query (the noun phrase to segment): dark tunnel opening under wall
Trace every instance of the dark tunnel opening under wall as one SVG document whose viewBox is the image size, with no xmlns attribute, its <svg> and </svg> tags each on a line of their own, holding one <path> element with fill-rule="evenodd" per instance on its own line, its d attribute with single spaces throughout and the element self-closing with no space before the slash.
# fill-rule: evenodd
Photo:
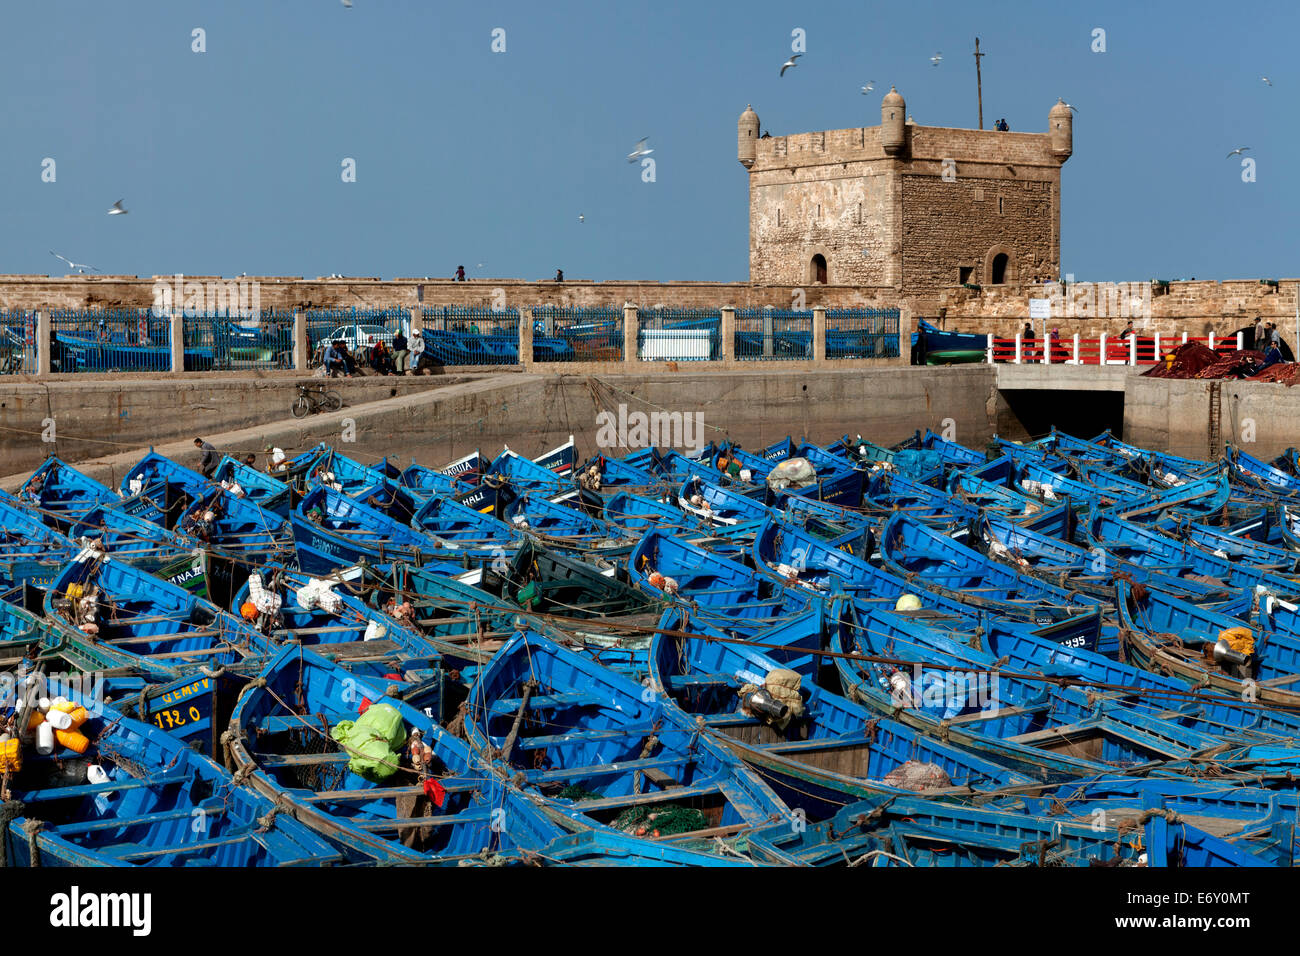
<svg viewBox="0 0 1300 956">
<path fill-rule="evenodd" d="M 1080 437 L 1091 438 L 1109 429 L 1116 437 L 1123 437 L 1124 413 L 1124 393 L 1120 391 L 1010 389 L 999 391 L 997 428 L 1000 436 L 1013 440 L 1026 440 L 1040 438 L 1050 433 L 1053 428 Z"/>
</svg>

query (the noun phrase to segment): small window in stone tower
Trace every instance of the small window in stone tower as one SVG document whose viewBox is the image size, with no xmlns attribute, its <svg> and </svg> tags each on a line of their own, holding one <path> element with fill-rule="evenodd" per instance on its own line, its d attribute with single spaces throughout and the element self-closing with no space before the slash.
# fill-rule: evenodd
<svg viewBox="0 0 1300 956">
<path fill-rule="evenodd" d="M 821 254 L 815 254 L 812 258 L 811 262 L 812 270 L 812 277 L 815 284 L 827 284 L 827 263 L 825 257 Z"/>
<path fill-rule="evenodd" d="M 973 267 L 969 266 L 961 266 L 959 269 L 959 284 L 965 285 L 971 282 L 973 271 Z"/>
<path fill-rule="evenodd" d="M 779 207 L 777 211 L 776 224 L 779 227 L 781 224 L 781 211 Z"/>
<path fill-rule="evenodd" d="M 990 283 L 994 285 L 1000 285 L 1004 283 L 1005 279 L 1006 270 L 1008 263 L 1008 256 L 1004 253 L 999 253 L 993 259 L 991 266 L 991 272 Z"/>
<path fill-rule="evenodd" d="M 1004 210 L 1003 203 L 1003 197 L 999 196 L 998 201 L 998 206 L 999 214 L 1002 214 Z"/>
<path fill-rule="evenodd" d="M 862 204 L 858 202 L 857 207 L 857 223 L 860 224 L 862 223 Z"/>
</svg>

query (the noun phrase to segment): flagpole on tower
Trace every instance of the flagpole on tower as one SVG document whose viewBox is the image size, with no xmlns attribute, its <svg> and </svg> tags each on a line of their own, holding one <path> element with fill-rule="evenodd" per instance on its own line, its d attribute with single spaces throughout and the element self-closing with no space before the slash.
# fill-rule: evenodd
<svg viewBox="0 0 1300 956">
<path fill-rule="evenodd" d="M 975 38 L 975 51 L 974 56 L 976 60 L 977 76 L 977 90 L 979 113 L 978 115 L 979 123 L 978 129 L 983 130 L 982 109 L 982 85 L 980 65 L 980 59 L 984 54 L 979 53 L 979 38 Z"/>
</svg>

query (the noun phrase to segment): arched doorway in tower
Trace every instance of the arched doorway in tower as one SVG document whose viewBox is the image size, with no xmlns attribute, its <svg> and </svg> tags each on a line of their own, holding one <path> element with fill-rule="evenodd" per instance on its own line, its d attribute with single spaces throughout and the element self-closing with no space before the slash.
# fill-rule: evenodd
<svg viewBox="0 0 1300 956">
<path fill-rule="evenodd" d="M 1009 259 L 1007 253 L 998 253 L 992 260 L 990 272 L 990 284 L 997 285 L 1005 284 L 1007 267 Z"/>
<path fill-rule="evenodd" d="M 812 282 L 819 284 L 826 284 L 828 280 L 828 271 L 826 257 L 819 253 L 812 257 L 810 265 L 810 270 Z"/>
</svg>

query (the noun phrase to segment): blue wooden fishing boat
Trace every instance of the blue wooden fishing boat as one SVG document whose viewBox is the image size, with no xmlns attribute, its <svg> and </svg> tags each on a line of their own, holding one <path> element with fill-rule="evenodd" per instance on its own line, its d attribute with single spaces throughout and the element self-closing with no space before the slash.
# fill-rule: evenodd
<svg viewBox="0 0 1300 956">
<path fill-rule="evenodd" d="M 1198 758 L 1224 752 L 1220 737 L 1188 729 L 1118 704 L 1080 718 L 1091 707 L 1087 695 L 1052 674 L 1036 675 L 1006 668 L 966 632 L 949 632 L 853 601 L 838 602 L 831 645 L 847 696 L 920 730 L 1038 779 L 1056 782 L 1120 768 L 1137 774 L 1202 771 Z M 1243 743 L 1240 750 L 1249 755 L 1249 745 Z"/>
<path fill-rule="evenodd" d="M 578 504 L 576 493 L 552 500 L 539 491 L 524 490 L 502 507 L 502 520 L 514 529 L 542 537 L 548 541 L 568 547 L 600 547 L 602 542 L 611 545 L 622 537 L 621 530 L 595 518 L 580 508 L 569 506 Z"/>
<path fill-rule="evenodd" d="M 444 497 L 434 497 L 422 506 L 411 521 L 412 527 L 425 536 L 438 542 L 442 548 L 457 551 L 494 554 L 517 547 L 523 536 L 522 531 L 513 524 L 494 517 L 496 498 L 487 512 L 481 512 L 460 502 Z"/>
<path fill-rule="evenodd" d="M 112 706 L 71 690 L 67 696 L 90 713 L 80 732 L 93 740 L 84 756 L 65 748 L 48 756 L 30 755 L 10 788 L 22 814 L 8 822 L 4 836 L 9 866 L 74 867 L 131 866 L 164 867 L 189 866 L 248 867 L 324 866 L 343 861 L 341 855 L 311 830 L 286 815 L 277 815 L 273 802 L 237 784 L 228 772 L 162 730 L 126 716 Z"/>
<path fill-rule="evenodd" d="M 413 463 L 403 470 L 399 479 L 399 485 L 413 494 L 425 500 L 436 495 L 456 495 L 465 490 L 464 486 L 459 484 L 456 479 L 440 470 Z"/>
<path fill-rule="evenodd" d="M 338 571 L 324 579 L 277 564 L 267 564 L 248 575 L 234 595 L 230 607 L 233 614 L 240 615 L 248 603 L 257 606 L 252 591 L 254 586 L 270 599 L 279 598 L 278 608 L 260 613 L 251 623 L 264 635 L 268 644 L 275 648 L 288 644 L 308 646 L 324 656 L 353 658 L 400 654 L 411 669 L 415 660 L 436 660 L 440 651 L 434 644 L 427 642 L 414 626 L 397 620 L 383 610 L 370 606 L 353 592 L 359 590 L 363 577 L 362 569 L 357 568 Z"/>
<path fill-rule="evenodd" d="M 295 548 L 301 569 L 314 573 L 328 573 L 339 567 L 347 567 L 362 561 L 379 567 L 397 561 L 438 561 L 448 551 L 431 537 L 331 488 L 318 486 L 307 493 L 291 514 Z"/>
<path fill-rule="evenodd" d="M 587 473 L 594 467 L 602 491 L 623 490 L 647 490 L 656 488 L 663 484 L 663 478 L 649 469 L 616 457 L 597 455 L 587 460 L 578 470 L 579 474 Z"/>
<path fill-rule="evenodd" d="M 749 836 L 757 849 L 786 854 L 806 866 L 941 867 L 1011 866 L 1016 867 L 1070 866 L 1169 867 L 1250 867 L 1270 865 L 1262 858 L 1183 822 L 1172 826 L 1163 815 L 1154 812 L 1133 822 L 1128 815 L 1101 816 L 1085 822 L 992 807 L 971 807 L 907 796 L 877 796 L 842 808 L 833 818 L 802 829 L 776 823 Z"/>
<path fill-rule="evenodd" d="M 686 838 L 701 831 L 739 833 L 787 814 L 788 808 L 755 773 L 725 751 L 695 723 L 638 684 L 531 632 L 521 630 L 487 663 L 470 691 L 465 726 L 471 746 L 478 752 L 493 754 L 492 765 L 502 779 L 513 779 L 546 795 L 537 805 L 554 822 L 572 831 L 609 827 L 638 836 Z"/>
<path fill-rule="evenodd" d="M 974 536 L 986 554 L 1021 571 L 1100 598 L 1114 600 L 1114 575 L 1125 574 L 1149 587 L 1155 587 L 1202 602 L 1228 600 L 1232 595 L 1226 582 L 1215 584 L 1186 577 L 1178 577 L 1178 565 L 1168 566 L 1171 573 L 1126 561 L 1121 557 L 1097 547 L 1089 549 L 1017 524 L 997 514 L 985 513 L 973 527 Z"/>
<path fill-rule="evenodd" d="M 219 484 L 225 483 L 238 488 L 250 503 L 286 518 L 292 506 L 291 488 L 279 479 L 228 456 L 223 456 L 213 473 L 213 480 Z"/>
<path fill-rule="evenodd" d="M 682 512 L 704 520 L 709 526 L 720 525 L 732 525 L 746 521 L 762 521 L 772 514 L 772 510 L 754 498 L 713 482 L 698 474 L 690 477 L 682 485 L 678 493 L 677 502 Z"/>
<path fill-rule="evenodd" d="M 1132 587 L 1122 580 L 1117 583 L 1117 603 L 1123 628 L 1121 636 L 1128 659 L 1147 669 L 1159 669 L 1188 681 L 1203 684 L 1266 706 L 1300 708 L 1300 636 L 1265 631 L 1241 619 L 1250 613 L 1250 599 L 1236 609 L 1240 616 L 1194 605 L 1154 590 Z"/>
<path fill-rule="evenodd" d="M 628 574 L 633 583 L 654 595 L 663 594 L 688 603 L 695 613 L 707 620 L 744 633 L 758 634 L 764 627 L 805 609 L 808 599 L 758 574 L 745 565 L 653 528 L 643 536 L 628 557 Z"/>
<path fill-rule="evenodd" d="M 407 681 L 393 677 L 376 679 L 337 666 L 310 650 L 293 647 L 275 657 L 239 701 L 230 719 L 230 757 L 253 789 L 336 845 L 350 862 L 453 865 L 481 854 L 540 849 L 565 832 L 534 809 L 528 800 L 494 779 L 474 758 L 468 746 L 402 697 Z M 398 731 L 393 739 L 358 737 L 346 733 L 370 709 L 390 708 Z"/>
<path fill-rule="evenodd" d="M 308 489 L 320 483 L 350 496 L 356 496 L 382 485 L 387 481 L 399 482 L 402 473 L 400 468 L 386 458 L 372 465 L 363 464 L 328 447 L 326 451 L 316 460 L 306 477 Z"/>
<path fill-rule="evenodd" d="M 201 667 L 217 668 L 235 664 L 262 651 L 259 636 L 236 618 L 221 611 L 216 605 L 138 568 L 88 548 L 67 564 L 53 581 L 44 598 L 44 612 L 62 641 L 61 653 L 68 658 L 85 653 L 89 665 L 85 670 L 96 670 L 103 656 L 169 680 Z"/>
<path fill-rule="evenodd" d="M 650 674 L 655 686 L 692 720 L 701 720 L 722 744 L 753 768 L 789 806 L 801 808 L 807 820 L 823 820 L 848 802 L 875 794 L 921 791 L 934 798 L 960 796 L 1031 783 L 1029 778 L 937 740 L 825 690 L 803 674 L 815 675 L 820 661 L 806 652 L 820 650 L 825 631 L 820 603 L 795 622 L 764 634 L 762 650 L 735 641 L 716 628 L 696 622 L 681 608 L 666 611 L 650 650 Z"/>
<path fill-rule="evenodd" d="M 1261 569 L 1293 576 L 1300 568 L 1300 553 L 1279 545 L 1268 544 L 1251 536 L 1255 530 L 1266 536 L 1268 532 L 1262 528 L 1268 521 L 1268 517 L 1225 529 L 1214 527 L 1179 516 L 1157 521 L 1156 527 L 1177 540 L 1209 552 L 1219 557 L 1241 561 Z"/>
<path fill-rule="evenodd" d="M 1077 532 L 1087 544 L 1125 561 L 1178 578 L 1193 581 L 1207 581 L 1219 589 L 1248 590 L 1262 588 L 1278 597 L 1300 596 L 1300 581 L 1241 562 L 1219 557 L 1202 549 L 1190 547 L 1150 526 L 1122 520 L 1104 512 L 1090 514 L 1088 520 L 1080 522 Z"/>
<path fill-rule="evenodd" d="M 56 457 L 50 457 L 25 480 L 18 493 L 19 499 L 36 507 L 49 523 L 65 530 L 68 523 L 83 515 L 97 505 L 116 502 L 120 497 L 106 486 L 84 474 Z"/>
<path fill-rule="evenodd" d="M 944 463 L 963 467 L 981 464 L 987 460 L 986 454 L 936 434 L 930 429 L 924 433 L 918 432 L 911 438 L 895 445 L 895 451 L 912 450 L 919 450 L 935 452 L 939 454 Z"/>
<path fill-rule="evenodd" d="M 48 582 L 57 569 L 74 556 L 79 548 L 73 541 L 42 521 L 38 513 L 0 492 L 0 590 L 30 582 L 39 586 Z"/>
<path fill-rule="evenodd" d="M 1294 497 L 1300 494 L 1300 480 L 1294 473 L 1264 461 L 1228 443 L 1225 452 L 1225 457 L 1228 463 L 1230 478 L 1244 487 L 1278 497 Z"/>
<path fill-rule="evenodd" d="M 177 530 L 228 556 L 245 563 L 256 564 L 264 561 L 284 559 L 293 552 L 293 528 L 291 522 L 275 512 L 266 510 L 217 486 L 185 507 L 176 524 Z"/>
<path fill-rule="evenodd" d="M 882 530 L 880 548 L 882 561 L 887 569 L 932 592 L 993 611 L 1045 623 L 1083 613 L 1103 603 L 1100 599 L 1050 583 L 1002 564 L 914 520 L 900 512 L 891 517 Z"/>
<path fill-rule="evenodd" d="M 492 462 L 485 475 L 483 481 L 496 479 L 497 483 L 512 485 L 521 491 L 528 490 L 550 495 L 557 495 L 572 489 L 574 482 L 567 472 L 557 471 L 534 462 L 507 449 Z"/>
<path fill-rule="evenodd" d="M 639 534 L 652 527 L 660 527 L 674 532 L 692 530 L 698 527 L 698 522 L 684 515 L 671 498 L 657 499 L 624 491 L 620 491 L 605 500 L 602 511 L 603 519 L 631 534 Z"/>
</svg>

